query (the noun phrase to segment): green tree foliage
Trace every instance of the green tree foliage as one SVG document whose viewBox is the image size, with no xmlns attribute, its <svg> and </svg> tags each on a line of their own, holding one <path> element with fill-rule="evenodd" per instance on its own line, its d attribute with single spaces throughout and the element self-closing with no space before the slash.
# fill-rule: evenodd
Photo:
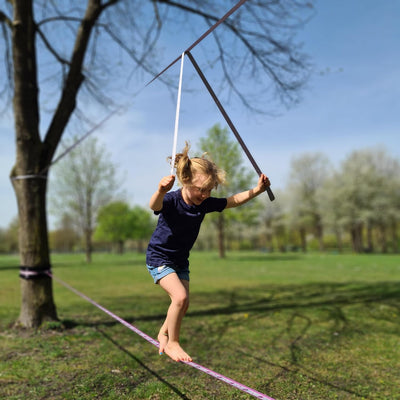
<svg viewBox="0 0 400 400">
<path fill-rule="evenodd" d="M 291 246 L 295 241 L 293 234 L 296 230 L 301 238 L 301 245 L 305 250 L 311 234 L 318 238 L 320 250 L 323 237 L 318 237 L 317 232 L 329 232 L 331 245 L 334 236 L 337 248 L 340 252 L 346 243 L 350 243 L 352 249 L 356 252 L 390 251 L 397 252 L 399 247 L 400 197 L 400 166 L 398 160 L 390 156 L 386 150 L 378 148 L 356 150 L 346 157 L 337 170 L 333 169 L 328 159 L 322 154 L 303 154 L 294 159 L 289 184 L 279 200 L 285 210 L 287 230 L 289 234 L 287 246 Z M 268 222 L 270 226 L 277 220 L 272 214 Z"/>
<path fill-rule="evenodd" d="M 124 244 L 127 239 L 138 240 L 140 250 L 141 246 L 141 242 L 149 238 L 154 228 L 154 221 L 149 211 L 139 206 L 130 207 L 127 203 L 120 201 L 116 201 L 108 204 L 100 209 L 97 218 L 97 226 L 95 234 L 95 239 L 109 241 L 117 245 L 118 252 L 123 254 L 124 248 Z"/>
<path fill-rule="evenodd" d="M 228 128 L 223 128 L 217 123 L 207 132 L 207 136 L 200 139 L 199 145 L 200 150 L 208 154 L 212 160 L 220 168 L 226 172 L 227 177 L 227 181 L 225 186 L 218 189 L 218 196 L 222 197 L 226 197 L 235 193 L 251 188 L 254 183 L 254 173 L 248 170 L 243 164 L 242 152 L 237 142 L 231 139 L 229 133 Z M 255 221 L 256 214 L 251 212 L 251 203 L 256 204 L 255 201 L 241 207 L 226 210 L 222 213 L 211 215 L 208 217 L 213 223 L 217 230 L 220 257 L 225 257 L 225 245 L 226 225 L 230 222 L 235 221 L 241 221 L 250 224 Z"/>
<path fill-rule="evenodd" d="M 127 203 L 120 201 L 115 201 L 104 206 L 99 210 L 97 218 L 97 225 L 94 237 L 97 240 L 105 240 L 117 244 L 119 253 L 123 253 L 123 247 L 125 240 L 130 237 L 130 227 L 133 221 L 130 220 L 129 210 L 129 206 Z"/>
<path fill-rule="evenodd" d="M 388 154 L 386 150 L 379 148 L 353 151 L 343 162 L 340 169 L 331 180 L 327 182 L 325 189 L 325 201 L 331 211 L 327 210 L 328 222 L 335 221 L 338 229 L 347 230 L 351 236 L 353 250 L 357 252 L 367 251 L 374 252 L 374 243 L 378 241 L 382 252 L 388 252 L 389 238 L 394 251 L 398 250 L 398 243 L 397 230 L 400 219 L 400 167 L 399 162 Z"/>
<path fill-rule="evenodd" d="M 268 205 L 263 212 L 260 220 L 263 225 L 262 233 L 266 249 L 272 250 L 276 247 L 283 251 L 300 247 L 306 250 L 308 245 L 312 243 L 312 248 L 322 249 L 326 245 L 339 251 L 350 249 L 356 252 L 399 252 L 400 204 L 400 161 L 393 157 L 383 148 L 376 148 L 357 150 L 348 155 L 335 170 L 327 157 L 320 153 L 298 155 L 292 161 L 290 178 L 287 186 L 279 195 L 279 201 Z"/>
<path fill-rule="evenodd" d="M 291 209 L 290 218 L 293 227 L 297 228 L 300 235 L 303 251 L 306 251 L 306 232 L 311 230 L 320 243 L 320 249 L 323 250 L 323 232 L 322 215 L 318 198 L 318 194 L 321 189 L 323 184 L 328 177 L 332 169 L 327 157 L 319 152 L 312 154 L 304 154 L 292 159 L 289 183 L 291 195 L 290 199 L 291 203 Z"/>
<path fill-rule="evenodd" d="M 157 221 L 153 218 L 153 214 L 146 208 L 138 206 L 134 206 L 130 211 L 131 219 L 135 222 L 132 226 L 132 231 L 131 238 L 137 241 L 138 245 L 138 250 L 143 253 L 145 244 L 150 238 L 154 230 Z"/>
</svg>

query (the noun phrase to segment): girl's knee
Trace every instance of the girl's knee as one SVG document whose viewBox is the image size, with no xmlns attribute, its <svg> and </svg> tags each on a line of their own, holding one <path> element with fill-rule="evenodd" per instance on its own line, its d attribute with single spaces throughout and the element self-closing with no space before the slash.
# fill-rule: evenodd
<svg viewBox="0 0 400 400">
<path fill-rule="evenodd" d="M 177 307 L 186 311 L 188 309 L 189 303 L 189 297 L 187 293 L 179 293 L 172 296 L 172 301 Z"/>
</svg>

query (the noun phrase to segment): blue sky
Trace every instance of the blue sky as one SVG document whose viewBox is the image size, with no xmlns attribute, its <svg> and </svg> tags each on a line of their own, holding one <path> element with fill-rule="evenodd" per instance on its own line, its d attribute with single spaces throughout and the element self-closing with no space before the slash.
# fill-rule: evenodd
<svg viewBox="0 0 400 400">
<path fill-rule="evenodd" d="M 225 107 L 261 169 L 271 178 L 272 188 L 283 188 L 287 181 L 292 157 L 311 152 L 323 152 L 336 166 L 354 150 L 379 146 L 384 146 L 391 155 L 400 159 L 400 54 L 399 50 L 400 30 L 400 0 L 321 0 L 316 3 L 316 14 L 298 36 L 313 64 L 313 71 L 300 104 L 288 110 L 282 108 L 277 116 L 255 115 L 237 105 Z M 162 176 L 169 174 L 170 169 L 165 158 L 171 154 L 175 116 L 175 99 L 160 83 L 155 82 L 132 101 L 128 111 L 112 118 L 94 134 L 105 145 L 124 178 L 124 189 L 131 204 L 146 205 Z M 205 89 L 193 93 L 183 92 L 182 97 L 178 148 L 182 147 L 185 140 L 189 140 L 194 148 L 199 139 L 217 122 L 226 125 Z M 6 227 L 17 214 L 17 209 L 14 194 L 8 177 L 15 158 L 13 127 L 11 116 L 0 119 L 0 203 L 0 227 Z M 196 39 L 190 37 L 182 49 L 182 41 L 166 43 L 174 59 Z M 194 72 L 190 62 L 185 59 L 183 88 L 187 74 Z M 192 51 L 200 65 L 202 52 L 197 54 Z M 179 63 L 172 67 L 179 71 Z M 246 164 L 251 167 L 243 154 Z"/>
</svg>

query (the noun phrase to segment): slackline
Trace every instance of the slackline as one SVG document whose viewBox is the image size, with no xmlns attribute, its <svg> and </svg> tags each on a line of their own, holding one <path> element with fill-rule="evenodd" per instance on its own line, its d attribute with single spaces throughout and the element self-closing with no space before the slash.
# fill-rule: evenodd
<svg viewBox="0 0 400 400">
<path fill-rule="evenodd" d="M 56 277 L 51 273 L 47 271 L 47 275 L 80 297 L 84 299 L 111 317 L 158 348 L 160 343 L 134 326 L 115 314 L 99 304 L 87 296 L 60 279 Z M 276 400 L 271 397 L 223 375 L 201 365 L 193 362 L 188 362 L 182 361 L 181 363 L 188 365 L 236 388 L 260 400 Z"/>
</svg>

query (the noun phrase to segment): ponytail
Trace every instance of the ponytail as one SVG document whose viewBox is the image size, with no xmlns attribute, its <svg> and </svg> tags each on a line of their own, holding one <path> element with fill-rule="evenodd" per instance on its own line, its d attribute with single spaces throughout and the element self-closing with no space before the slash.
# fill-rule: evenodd
<svg viewBox="0 0 400 400">
<path fill-rule="evenodd" d="M 190 183 L 192 179 L 192 163 L 189 157 L 188 152 L 189 154 L 190 145 L 185 141 L 185 146 L 181 153 L 176 154 L 174 161 L 170 156 L 169 159 L 173 165 L 176 170 L 177 177 L 181 184 Z"/>
<path fill-rule="evenodd" d="M 190 145 L 185 141 L 185 146 L 181 153 L 176 154 L 174 161 L 171 156 L 169 159 L 173 164 L 176 171 L 177 178 L 182 185 L 186 184 L 190 184 L 193 178 L 194 174 L 199 173 L 209 176 L 205 186 L 212 186 L 213 188 L 217 188 L 219 184 L 223 184 L 225 181 L 225 172 L 219 169 L 212 161 L 207 158 L 205 153 L 202 157 L 195 157 L 190 160 L 188 152 L 189 154 Z"/>
</svg>

